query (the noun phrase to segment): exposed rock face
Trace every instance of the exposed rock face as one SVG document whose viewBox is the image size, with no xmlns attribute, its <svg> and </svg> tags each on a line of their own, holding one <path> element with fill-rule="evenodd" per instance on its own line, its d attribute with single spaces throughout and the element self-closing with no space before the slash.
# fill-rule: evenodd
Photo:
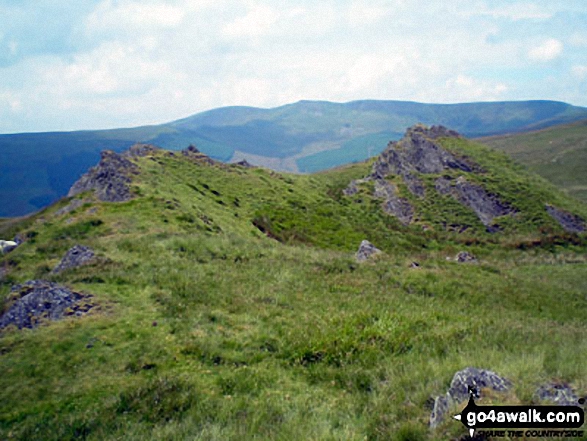
<svg viewBox="0 0 587 441">
<path fill-rule="evenodd" d="M 55 216 L 60 216 L 66 214 L 67 214 L 83 205 L 83 200 L 77 199 L 73 199 L 65 206 L 55 212 Z"/>
<path fill-rule="evenodd" d="M 492 371 L 468 367 L 460 371 L 456 372 L 452 379 L 450 387 L 446 394 L 435 399 L 434 407 L 430 417 L 430 426 L 433 428 L 438 426 L 444 419 L 451 405 L 460 403 L 469 397 L 469 388 L 475 389 L 477 397 L 480 397 L 481 389 L 488 388 L 500 392 L 507 391 L 511 386 L 511 382 Z"/>
<path fill-rule="evenodd" d="M 97 198 L 102 201 L 109 202 L 118 202 L 130 200 L 132 196 L 130 190 L 131 176 L 139 173 L 139 170 L 137 166 L 124 156 L 111 151 L 107 150 L 101 153 L 101 159 L 98 165 L 93 167 L 76 182 L 69 191 L 68 196 L 71 197 L 86 191 L 93 190 Z"/>
<path fill-rule="evenodd" d="M 407 225 L 411 222 L 414 214 L 413 208 L 407 199 L 398 197 L 397 195 L 395 186 L 383 179 L 375 179 L 374 197 L 385 199 L 384 200 L 382 207 L 385 212 L 395 216 L 402 224 Z"/>
<path fill-rule="evenodd" d="M 458 169 L 469 172 L 473 170 L 475 166 L 455 156 L 442 148 L 435 140 L 442 137 L 459 137 L 458 133 L 441 126 L 434 126 L 429 129 L 421 125 L 417 125 L 408 129 L 404 137 L 399 141 L 390 143 L 373 166 L 372 176 L 376 178 L 383 178 L 391 174 L 399 175 L 403 177 L 409 188 L 412 186 L 416 195 L 423 190 L 423 186 L 415 176 L 415 172 L 424 174 L 439 173 L 447 169 Z"/>
<path fill-rule="evenodd" d="M 546 205 L 546 210 L 561 226 L 565 231 L 572 233 L 580 233 L 585 231 L 586 227 L 585 220 L 578 216 L 562 210 L 550 205 Z"/>
<path fill-rule="evenodd" d="M 360 245 L 358 250 L 356 254 L 356 258 L 358 262 L 363 262 L 367 260 L 372 256 L 382 252 L 367 240 L 363 240 Z"/>
<path fill-rule="evenodd" d="M 62 285 L 42 280 L 32 280 L 13 287 L 8 300 L 13 302 L 7 310 L 0 318 L 0 330 L 10 325 L 16 325 L 19 329 L 36 327 L 43 319 L 57 320 L 67 315 L 82 315 L 91 309 L 94 305 L 88 300 L 91 296 L 72 291 Z"/>
<path fill-rule="evenodd" d="M 95 255 L 94 251 L 90 248 L 85 246 L 79 245 L 75 245 L 65 254 L 61 261 L 52 271 L 52 272 L 56 274 L 66 270 L 90 263 L 94 259 Z"/>
<path fill-rule="evenodd" d="M 577 406 L 579 398 L 568 384 L 555 383 L 553 382 L 541 386 L 536 390 L 535 396 L 538 401 L 547 401 L 558 405 L 571 406 Z"/>
<path fill-rule="evenodd" d="M 455 180 L 445 177 L 437 178 L 435 185 L 436 190 L 442 194 L 449 194 L 463 204 L 472 209 L 483 224 L 487 227 L 489 231 L 493 231 L 497 228 L 493 224 L 494 218 L 514 213 L 517 211 L 502 201 L 495 195 L 488 192 L 482 187 L 476 184 L 470 182 L 461 176 Z"/>
</svg>

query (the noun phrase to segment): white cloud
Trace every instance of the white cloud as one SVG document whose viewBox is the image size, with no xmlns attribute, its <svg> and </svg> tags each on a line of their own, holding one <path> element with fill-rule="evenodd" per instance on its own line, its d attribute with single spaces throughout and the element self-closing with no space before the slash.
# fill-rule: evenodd
<svg viewBox="0 0 587 441">
<path fill-rule="evenodd" d="M 528 53 L 529 58 L 534 61 L 545 62 L 553 60 L 560 56 L 563 50 L 563 44 L 559 40 L 555 39 L 548 39 L 541 44 L 530 49 Z"/>
<path fill-rule="evenodd" d="M 90 33 L 107 31 L 113 29 L 122 29 L 127 31 L 131 31 L 139 29 L 168 28 L 176 26 L 180 23 L 184 17 L 185 13 L 183 9 L 166 3 L 149 3 L 128 1 L 114 4 L 111 0 L 105 0 L 90 14 L 86 21 L 86 28 Z"/>
<path fill-rule="evenodd" d="M 496 18 L 502 18 L 515 21 L 533 19 L 540 19 L 542 20 L 551 18 L 553 14 L 551 12 L 547 11 L 533 3 L 514 3 L 499 7 L 490 8 L 483 3 L 475 6 L 467 12 L 470 15 L 484 15 Z"/>
<path fill-rule="evenodd" d="M 223 35 L 233 38 L 250 37 L 260 36 L 268 32 L 277 21 L 279 17 L 279 13 L 275 10 L 269 7 L 261 5 L 258 5 L 249 10 L 246 15 L 237 18 L 223 27 L 222 31 Z"/>
<path fill-rule="evenodd" d="M 575 33 L 569 38 L 569 44 L 576 47 L 587 47 L 587 34 Z"/>
<path fill-rule="evenodd" d="M 504 93 L 508 91 L 508 87 L 504 83 L 499 82 L 480 81 L 464 74 L 460 74 L 455 77 L 448 79 L 445 84 L 445 92 L 449 96 L 451 96 L 453 101 L 488 101 L 501 99 Z"/>
</svg>

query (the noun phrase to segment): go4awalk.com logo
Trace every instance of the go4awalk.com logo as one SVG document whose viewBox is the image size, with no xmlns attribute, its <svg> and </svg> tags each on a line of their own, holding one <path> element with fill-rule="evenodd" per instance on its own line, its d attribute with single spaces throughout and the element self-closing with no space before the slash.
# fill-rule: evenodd
<svg viewBox="0 0 587 441">
<path fill-rule="evenodd" d="M 462 422 L 469 430 L 470 436 L 474 436 L 476 430 L 480 430 L 480 434 L 495 437 L 538 437 L 542 438 L 549 437 L 584 437 L 584 431 L 578 429 L 583 426 L 585 417 L 583 408 L 576 406 L 562 406 L 546 405 L 534 406 L 530 405 L 502 406 L 477 406 L 474 399 L 474 390 L 469 389 L 469 402 L 461 413 L 454 416 L 453 418 Z M 481 434 L 481 429 L 501 429 L 499 430 L 483 430 Z M 580 399 L 582 405 L 585 399 Z"/>
</svg>

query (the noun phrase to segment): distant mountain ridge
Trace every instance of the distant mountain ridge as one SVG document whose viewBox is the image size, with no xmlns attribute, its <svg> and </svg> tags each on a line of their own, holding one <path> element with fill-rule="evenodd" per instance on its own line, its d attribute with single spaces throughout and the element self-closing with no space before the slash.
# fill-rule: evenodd
<svg viewBox="0 0 587 441">
<path fill-rule="evenodd" d="M 43 207 L 65 195 L 74 181 L 99 159 L 100 151 L 107 149 L 120 152 L 136 142 L 146 142 L 173 150 L 179 150 L 193 144 L 210 157 L 224 162 L 244 160 L 278 170 L 298 172 L 313 172 L 365 159 L 381 152 L 390 140 L 398 140 L 407 127 L 417 123 L 440 124 L 453 128 L 469 138 L 535 130 L 587 118 L 587 109 L 553 101 L 494 102 L 455 104 L 424 104 L 414 102 L 363 100 L 344 103 L 317 101 L 303 101 L 269 109 L 249 107 L 226 107 L 211 110 L 165 124 L 122 129 L 66 132 L 32 133 L 0 135 L 0 162 L 3 166 L 0 182 L 0 217 L 24 215 Z"/>
</svg>

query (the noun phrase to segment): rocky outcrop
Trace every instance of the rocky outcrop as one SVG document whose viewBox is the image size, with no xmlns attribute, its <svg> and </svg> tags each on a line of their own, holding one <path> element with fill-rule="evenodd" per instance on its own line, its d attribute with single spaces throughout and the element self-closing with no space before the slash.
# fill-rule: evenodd
<svg viewBox="0 0 587 441">
<path fill-rule="evenodd" d="M 535 399 L 538 401 L 553 403 L 557 405 L 570 406 L 577 406 L 579 403 L 579 397 L 575 394 L 573 390 L 569 385 L 564 383 L 551 382 L 541 386 L 536 390 Z"/>
<path fill-rule="evenodd" d="M 385 212 L 394 216 L 403 224 L 406 225 L 410 224 L 414 215 L 414 209 L 407 199 L 403 198 L 397 196 L 397 191 L 394 185 L 382 179 L 376 179 L 374 183 L 374 196 L 384 200 L 382 207 Z"/>
<path fill-rule="evenodd" d="M 557 208 L 551 205 L 546 205 L 546 210 L 550 216 L 554 218 L 564 230 L 570 233 L 583 233 L 586 229 L 586 224 L 584 219 L 578 216 L 563 210 Z"/>
<path fill-rule="evenodd" d="M 190 145 L 185 149 L 180 152 L 184 157 L 189 159 L 194 162 L 201 164 L 214 165 L 216 162 L 206 155 L 198 150 L 194 145 Z"/>
<path fill-rule="evenodd" d="M 240 166 L 246 168 L 255 168 L 255 166 L 247 161 L 248 160 L 244 159 L 240 161 L 235 163 L 235 165 Z"/>
<path fill-rule="evenodd" d="M 71 197 L 87 191 L 93 190 L 97 198 L 102 201 L 109 202 L 118 202 L 131 200 L 132 196 L 130 189 L 131 177 L 139 173 L 139 168 L 124 155 L 118 154 L 112 151 L 106 150 L 101 153 L 101 159 L 98 165 L 93 167 L 76 182 L 69 191 L 68 196 Z"/>
<path fill-rule="evenodd" d="M 358 262 L 363 262 L 367 260 L 374 255 L 381 253 L 382 252 L 367 240 L 363 240 L 360 245 L 358 250 L 355 256 Z"/>
<path fill-rule="evenodd" d="M 423 196 L 423 186 L 415 173 L 436 174 L 448 169 L 456 169 L 468 172 L 473 171 L 477 166 L 463 159 L 458 158 L 443 148 L 436 140 L 445 137 L 459 137 L 459 134 L 442 126 L 433 126 L 429 128 L 421 125 L 417 125 L 408 129 L 403 138 L 396 142 L 391 142 L 373 165 L 371 176 L 375 178 L 384 178 L 391 174 L 398 175 L 403 178 L 411 192 L 418 196 Z"/>
<path fill-rule="evenodd" d="M 447 177 L 441 177 L 436 180 L 435 187 L 440 194 L 452 196 L 464 205 L 472 209 L 483 224 L 488 227 L 488 231 L 493 232 L 499 229 L 494 223 L 494 218 L 515 213 L 517 211 L 507 203 L 502 201 L 498 196 L 487 192 L 482 186 L 469 182 L 462 176 L 454 180 Z"/>
<path fill-rule="evenodd" d="M 500 392 L 504 392 L 511 388 L 511 382 L 492 371 L 470 367 L 464 369 L 455 373 L 451 382 L 449 389 L 445 395 L 437 397 L 434 402 L 433 410 L 431 414 L 429 423 L 432 428 L 437 427 L 445 418 L 448 411 L 451 406 L 462 402 L 469 397 L 469 390 L 472 389 L 475 393 L 476 397 L 480 397 L 483 389 L 488 388 Z"/>
<path fill-rule="evenodd" d="M 68 250 L 60 262 L 52 271 L 55 275 L 69 269 L 75 268 L 92 262 L 96 256 L 94 252 L 91 248 L 84 246 L 80 245 L 76 245 Z"/>
<path fill-rule="evenodd" d="M 9 295 L 7 308 L 0 318 L 0 329 L 12 325 L 16 325 L 19 329 L 36 327 L 42 320 L 57 320 L 69 315 L 79 316 L 85 314 L 94 306 L 91 300 L 91 296 L 76 292 L 56 283 L 40 280 L 31 280 L 19 285 L 14 286 Z"/>
</svg>

